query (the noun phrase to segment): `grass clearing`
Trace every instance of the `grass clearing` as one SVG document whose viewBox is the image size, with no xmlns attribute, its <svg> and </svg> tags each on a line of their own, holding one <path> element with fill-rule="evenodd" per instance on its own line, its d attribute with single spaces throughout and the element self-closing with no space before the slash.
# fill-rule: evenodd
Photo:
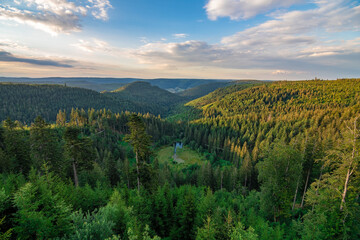
<svg viewBox="0 0 360 240">
<path fill-rule="evenodd" d="M 177 153 L 177 158 L 184 160 L 183 164 L 173 164 L 174 158 L 173 159 L 174 153 L 174 147 L 172 146 L 168 146 L 160 149 L 156 152 L 156 155 L 160 164 L 168 163 L 171 166 L 178 168 L 184 168 L 190 165 L 196 164 L 200 165 L 206 160 L 204 156 L 196 151 L 193 150 L 185 146 L 184 146 L 183 150 L 178 148 Z"/>
</svg>

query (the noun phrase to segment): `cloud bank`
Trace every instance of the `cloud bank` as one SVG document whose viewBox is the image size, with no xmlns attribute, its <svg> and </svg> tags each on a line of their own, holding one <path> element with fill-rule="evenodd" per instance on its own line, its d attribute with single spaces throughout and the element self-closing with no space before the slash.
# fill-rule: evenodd
<svg viewBox="0 0 360 240">
<path fill-rule="evenodd" d="M 259 14 L 265 13 L 271 10 L 278 8 L 284 7 L 288 7 L 297 3 L 304 3 L 304 0 L 243 0 L 209 0 L 205 7 L 208 17 L 212 20 L 216 20 L 222 17 L 228 17 L 233 20 L 248 19 L 255 16 Z"/>
<path fill-rule="evenodd" d="M 28 58 L 16 56 L 11 53 L 0 49 L 0 62 L 15 62 L 26 63 L 34 65 L 45 66 L 59 67 L 66 68 L 72 68 L 73 66 L 69 64 L 59 61 L 44 59 L 40 59 Z"/>
<path fill-rule="evenodd" d="M 82 27 L 80 21 L 81 18 L 90 14 L 97 19 L 104 20 L 108 20 L 108 15 L 107 13 L 108 9 L 112 7 L 108 0 L 90 0 L 84 5 L 76 4 L 75 2 L 71 2 L 67 0 L 18 0 L 10 6 L 4 3 L 0 3 L 0 19 L 14 21 L 31 26 L 49 33 L 53 35 L 60 33 L 67 33 L 80 31 Z"/>
<path fill-rule="evenodd" d="M 344 4 L 348 1 L 332 0 L 316 1 L 316 8 L 300 11 L 292 11 L 273 14 L 272 19 L 256 26 L 245 29 L 234 34 L 223 38 L 219 44 L 209 44 L 204 41 L 187 41 L 180 43 L 149 43 L 133 52 L 133 56 L 137 58 L 141 63 L 151 65 L 155 67 L 174 68 L 190 67 L 194 66 L 217 67 L 228 69 L 244 70 L 249 69 L 268 69 L 273 75 L 300 74 L 314 74 L 353 75 L 359 73 L 358 68 L 360 64 L 360 37 L 357 33 L 360 29 L 360 6 Z M 213 5 L 221 1 L 211 0 L 205 7 L 213 7 L 217 6 L 223 8 L 229 4 L 236 9 L 246 1 L 237 1 L 223 0 L 221 5 Z M 249 15 L 243 14 L 239 17 L 248 16 L 253 16 L 269 6 L 267 5 L 257 11 L 250 11 Z M 347 32 L 353 32 L 353 38 L 342 39 L 341 35 Z M 252 1 L 271 3 L 272 6 L 280 1 Z M 294 3 L 299 1 L 288 1 Z M 231 17 L 237 19 L 236 15 Z"/>
</svg>

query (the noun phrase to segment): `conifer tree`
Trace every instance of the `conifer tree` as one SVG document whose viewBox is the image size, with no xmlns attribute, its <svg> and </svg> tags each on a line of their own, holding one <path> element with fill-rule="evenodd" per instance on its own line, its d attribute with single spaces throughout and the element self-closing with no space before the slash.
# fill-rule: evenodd
<svg viewBox="0 0 360 240">
<path fill-rule="evenodd" d="M 41 169 L 44 164 L 48 164 L 55 170 L 60 173 L 62 169 L 61 164 L 61 155 L 59 146 L 56 138 L 51 129 L 49 125 L 42 117 L 38 116 L 34 121 L 35 122 L 31 125 L 30 134 L 30 144 L 31 154 L 34 165 L 37 169 Z"/>
<path fill-rule="evenodd" d="M 93 165 L 95 158 L 95 152 L 93 148 L 91 139 L 87 137 L 80 137 L 80 129 L 72 127 L 67 127 L 64 134 L 65 146 L 65 150 L 67 155 L 70 159 L 71 164 L 73 169 L 74 179 L 75 186 L 79 186 L 78 175 L 78 171 L 82 169 L 91 169 Z"/>
<path fill-rule="evenodd" d="M 141 186 L 140 177 L 140 169 L 142 165 L 146 162 L 149 156 L 150 152 L 150 137 L 146 132 L 145 125 L 144 123 L 138 115 L 134 114 L 132 114 L 129 120 L 128 125 L 130 129 L 130 134 L 126 135 L 125 137 L 125 141 L 129 142 L 132 146 L 134 150 L 136 157 L 137 184 L 138 193 L 140 190 L 140 184 Z"/>
</svg>

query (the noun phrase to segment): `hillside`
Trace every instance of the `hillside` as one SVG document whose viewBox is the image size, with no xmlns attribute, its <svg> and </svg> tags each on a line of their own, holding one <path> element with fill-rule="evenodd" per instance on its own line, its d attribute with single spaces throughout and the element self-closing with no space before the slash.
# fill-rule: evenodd
<svg viewBox="0 0 360 240">
<path fill-rule="evenodd" d="M 91 90 L 79 88 L 67 87 L 56 85 L 40 85 L 18 84 L 4 84 L 0 84 L 0 120 L 4 120 L 8 117 L 27 123 L 32 121 L 39 115 L 50 121 L 56 121 L 56 116 L 60 109 L 65 109 L 68 114 L 72 108 L 87 109 L 93 108 L 96 109 L 109 109 L 114 112 L 128 111 L 141 112 L 145 113 L 147 110 L 141 106 L 126 99 L 116 98 L 112 98 L 103 94 Z"/>
<path fill-rule="evenodd" d="M 247 84 L 246 88 L 250 84 L 260 84 L 264 83 L 264 82 L 256 80 L 240 80 L 236 81 L 224 81 L 212 82 L 205 84 L 200 85 L 183 91 L 178 93 L 178 95 L 182 96 L 188 99 L 189 101 L 192 100 L 203 97 L 216 90 L 218 90 L 217 92 L 208 96 L 207 99 L 212 99 L 215 95 L 218 99 L 219 95 L 221 95 L 225 94 L 227 90 L 235 91 L 235 89 L 242 89 L 244 88 L 239 85 Z M 238 88 L 225 88 L 226 86 L 230 86 L 232 85 L 238 85 Z"/>
<path fill-rule="evenodd" d="M 308 81 L 238 84 L 219 89 L 182 107 L 198 111 L 196 119 L 191 121 L 189 116 L 183 115 L 182 121 L 169 121 L 147 114 L 114 113 L 106 110 L 76 110 L 66 117 L 59 112 L 57 124 L 48 124 L 40 117 L 25 126 L 9 119 L 0 124 L 0 199 L 0 215 L 5 217 L 0 222 L 0 237 L 10 232 L 14 239 L 26 239 L 39 233 L 47 239 L 88 239 L 90 235 L 99 239 L 142 236 L 149 240 L 150 231 L 163 239 L 320 239 L 359 239 L 360 209 L 359 205 L 360 181 L 359 149 L 360 145 L 360 79 L 346 79 L 334 81 Z M 152 107 L 175 101 L 181 101 L 181 97 L 143 82 L 134 82 L 112 92 L 101 94 L 90 90 L 50 85 L 0 84 L 2 104 L 0 110 L 9 109 L 23 118 L 38 113 L 54 112 L 55 108 L 76 105 L 97 107 Z M 174 154 L 174 144 L 179 142 L 185 146 Z M 45 226 L 33 222 L 49 222 Z M 183 226 L 189 231 L 185 234 Z"/>
<path fill-rule="evenodd" d="M 183 105 L 179 105 L 169 113 L 168 120 L 174 121 L 185 120 L 189 121 L 190 120 L 194 120 L 202 117 L 202 107 L 211 103 L 218 101 L 224 97 L 228 94 L 248 88 L 266 83 L 259 81 L 248 81 L 243 81 L 229 82 L 224 85 L 229 85 L 229 86 L 217 88 L 217 89 L 204 96 L 198 98 Z M 203 91 L 200 86 L 185 91 L 185 94 L 192 95 L 197 95 L 195 94 L 201 95 L 214 86 L 212 85 L 207 89 L 205 88 L 206 91 Z M 191 100 L 191 97 L 187 98 Z"/>
<path fill-rule="evenodd" d="M 188 103 L 189 106 L 202 107 L 204 116 L 214 117 L 215 115 L 228 116 L 235 116 L 240 114 L 259 113 L 270 112 L 276 115 L 294 112 L 302 110 L 311 111 L 318 109 L 322 109 L 345 108 L 359 104 L 360 80 L 351 80 L 323 81 L 288 81 L 278 82 L 257 86 L 250 88 L 243 89 L 238 85 L 225 88 Z"/>
<path fill-rule="evenodd" d="M 322 141 L 333 139 L 333 141 L 340 137 L 345 122 L 360 114 L 360 79 L 346 79 L 333 81 L 318 81 L 277 82 L 247 87 L 236 85 L 216 90 L 208 95 L 185 104 L 187 110 L 181 114 L 193 116 L 192 123 L 194 127 L 189 133 L 198 139 L 194 142 L 201 142 L 200 146 L 210 152 L 215 151 L 217 155 L 234 162 L 238 161 L 248 152 L 256 162 L 265 149 L 275 141 L 282 141 L 289 143 L 295 139 L 299 143 L 307 138 L 314 137 Z M 196 111 L 197 114 L 190 115 Z"/>
<path fill-rule="evenodd" d="M 230 82 L 226 81 L 222 82 L 215 82 L 204 84 L 191 88 L 185 90 L 178 93 L 177 94 L 189 100 L 191 100 L 199 98 L 208 94 L 211 92 L 215 91 L 216 89 L 224 87 L 230 84 Z"/>
<path fill-rule="evenodd" d="M 214 102 L 218 101 L 226 96 L 226 95 L 249 88 L 255 86 L 265 84 L 269 84 L 269 82 L 255 81 L 254 81 L 248 80 L 250 81 L 237 81 L 228 83 L 226 87 L 216 89 L 208 94 L 198 98 L 186 104 L 188 106 L 196 107 L 198 108 Z"/>
<path fill-rule="evenodd" d="M 175 105 L 186 100 L 182 97 L 160 88 L 156 86 L 152 86 L 149 82 L 134 82 L 126 85 L 125 86 L 111 92 L 105 92 L 104 95 L 112 97 L 116 99 L 124 100 L 132 102 L 140 106 L 144 109 L 155 115 L 166 115 L 171 108 Z"/>
<path fill-rule="evenodd" d="M 83 77 L 73 77 L 69 78 L 63 77 L 33 78 L 22 78 L 0 77 L 0 82 L 18 83 L 41 84 L 50 84 L 65 85 L 71 87 L 77 87 L 89 89 L 100 92 L 105 91 L 112 91 L 121 87 L 129 83 L 135 82 L 137 81 L 148 82 L 152 85 L 173 92 L 179 92 L 191 88 L 204 84 L 221 81 L 222 80 L 200 79 L 150 79 L 128 78 L 105 78 Z"/>
</svg>

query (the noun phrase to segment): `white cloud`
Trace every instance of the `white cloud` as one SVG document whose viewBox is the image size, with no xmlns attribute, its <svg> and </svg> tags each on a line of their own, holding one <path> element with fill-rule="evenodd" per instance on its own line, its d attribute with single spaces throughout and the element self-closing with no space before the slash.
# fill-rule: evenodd
<svg viewBox="0 0 360 240">
<path fill-rule="evenodd" d="M 302 3 L 307 2 L 304 0 L 209 0 L 205 7 L 207 12 L 209 20 L 215 20 L 220 17 L 229 17 L 233 20 L 248 19 L 262 13 L 265 13 L 271 10 L 282 7 L 288 7 L 294 4 L 298 3 Z"/>
<path fill-rule="evenodd" d="M 12 41 L 8 39 L 0 39 L 0 47 L 6 50 L 11 51 L 9 50 L 16 51 L 18 50 L 23 51 L 28 51 L 32 50 L 28 47 L 21 44 L 17 41 Z"/>
<path fill-rule="evenodd" d="M 101 40 L 94 38 L 90 40 L 84 40 L 80 39 L 78 43 L 72 45 L 82 50 L 88 52 L 105 52 L 115 54 L 119 52 L 121 50 L 117 48 L 112 46 L 108 43 L 102 40 Z"/>
<path fill-rule="evenodd" d="M 9 7 L 0 7 L 0 19 L 7 20 L 11 20 L 15 21 L 19 23 L 26 24 L 54 35 L 61 32 L 65 32 L 80 31 L 81 27 L 78 16 L 74 14 L 66 14 L 62 15 L 50 13 L 49 14 L 45 13 L 33 12 L 25 10 L 20 10 L 15 8 Z"/>
<path fill-rule="evenodd" d="M 231 56 L 231 52 L 222 47 L 213 45 L 209 45 L 205 42 L 201 41 L 188 41 L 180 43 L 163 43 L 159 42 L 155 43 L 149 43 L 145 45 L 138 49 L 131 51 L 130 54 L 139 60 L 140 63 L 145 64 L 149 64 L 154 65 L 158 68 L 162 66 L 167 68 L 175 66 L 190 66 L 194 63 L 202 65 L 206 65 L 218 63 L 227 57 L 226 56 Z"/>
<path fill-rule="evenodd" d="M 94 17 L 98 19 L 104 20 L 108 20 L 108 12 L 107 14 L 108 9 L 112 8 L 112 6 L 109 1 L 110 0 L 88 0 L 92 5 L 92 7 L 89 7 L 93 10 L 91 12 Z"/>
<path fill-rule="evenodd" d="M 240 51 L 246 51 L 254 53 L 252 54 L 270 55 L 274 56 L 278 55 L 283 56 L 298 56 L 304 49 L 308 49 L 314 46 L 327 46 L 326 40 L 331 37 L 330 35 L 337 32 L 339 33 L 347 31 L 351 31 L 355 32 L 360 30 L 360 6 L 350 7 L 342 6 L 341 1 L 337 0 L 328 0 L 329 4 L 320 3 L 317 8 L 305 11 L 295 11 L 279 14 L 275 19 L 267 21 L 257 26 L 245 30 L 228 37 L 222 38 L 222 43 Z M 341 47 L 343 43 L 339 42 L 333 42 Z"/>
<path fill-rule="evenodd" d="M 96 19 L 106 20 L 108 19 L 107 10 L 112 7 L 108 0 L 89 0 L 88 5 L 84 6 L 65 0 L 17 0 L 14 6 L 7 5 L 0 3 L 0 19 L 13 21 L 31 26 L 35 28 L 49 33 L 56 36 L 59 33 L 67 33 L 79 31 L 81 30 L 80 18 L 89 14 L 89 11 Z"/>
<path fill-rule="evenodd" d="M 190 35 L 183 33 L 176 33 L 178 34 L 173 34 L 172 36 L 177 39 L 184 38 L 186 38 Z"/>
<path fill-rule="evenodd" d="M 358 66 L 360 65 L 360 38 L 355 38 L 348 40 L 342 40 L 332 39 L 333 35 L 338 35 L 348 31 L 358 36 L 356 31 L 360 30 L 360 7 L 355 5 L 345 5 L 339 0 L 327 0 L 327 5 L 323 0 L 316 8 L 302 11 L 278 12 L 274 19 L 265 22 L 257 26 L 246 29 L 231 36 L 224 37 L 220 44 L 208 44 L 202 41 L 187 41 L 180 43 L 149 43 L 138 49 L 133 51 L 132 55 L 141 63 L 156 67 L 171 67 L 176 66 L 179 70 L 194 67 L 205 67 L 240 70 L 259 69 L 268 69 L 270 75 L 287 76 L 291 74 L 296 76 L 307 73 L 319 76 L 319 72 L 327 76 L 330 74 L 338 76 L 359 74 Z"/>
</svg>

